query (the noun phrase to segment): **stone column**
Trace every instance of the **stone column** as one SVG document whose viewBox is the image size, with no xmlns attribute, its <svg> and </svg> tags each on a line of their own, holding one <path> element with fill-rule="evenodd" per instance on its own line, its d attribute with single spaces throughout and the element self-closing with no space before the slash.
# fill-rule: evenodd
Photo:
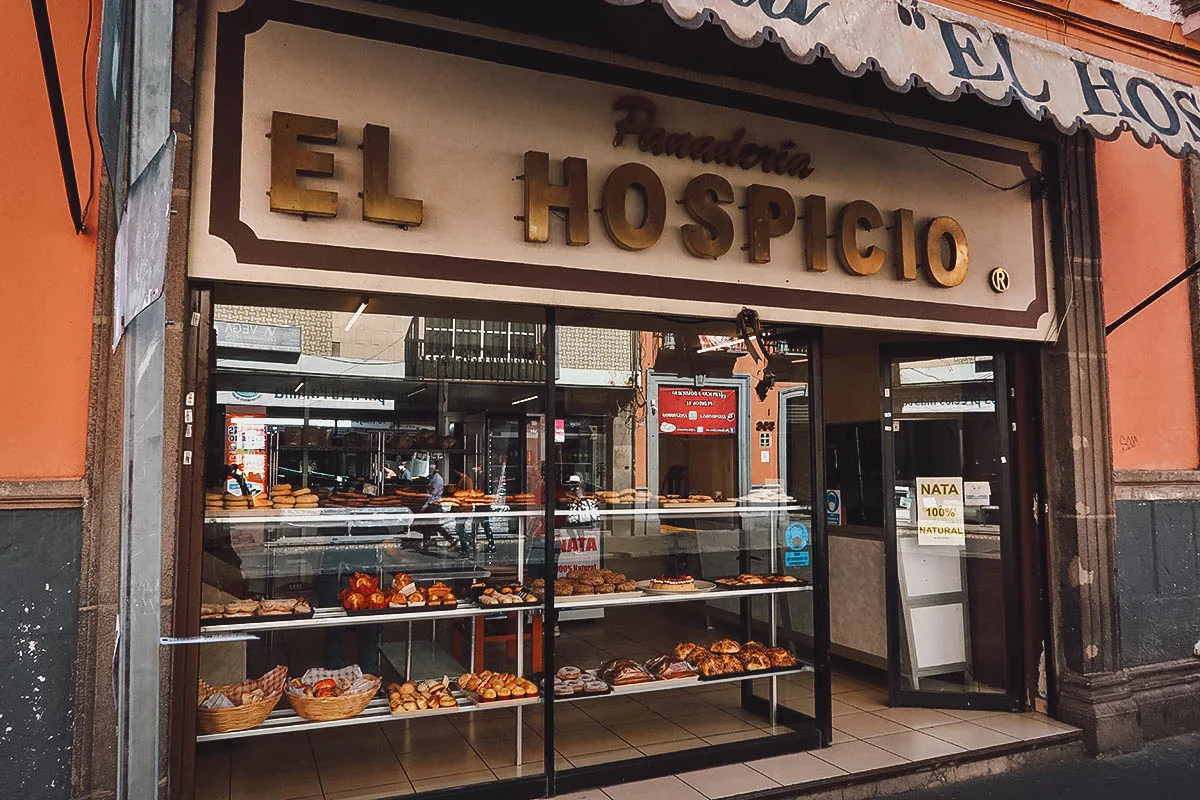
<svg viewBox="0 0 1200 800">
<path fill-rule="evenodd" d="M 1121 673 L 1116 564 L 1116 526 L 1114 505 L 1107 358 L 1105 341 L 1093 141 L 1085 133 L 1065 141 L 1058 153 L 1058 182 L 1060 217 L 1056 226 L 1056 259 L 1060 328 L 1058 342 L 1042 351 L 1043 418 L 1045 422 L 1047 530 L 1057 682 L 1057 715 L 1065 721 L 1083 727 L 1088 748 L 1094 752 L 1126 751 L 1141 748 L 1135 706 Z"/>
</svg>

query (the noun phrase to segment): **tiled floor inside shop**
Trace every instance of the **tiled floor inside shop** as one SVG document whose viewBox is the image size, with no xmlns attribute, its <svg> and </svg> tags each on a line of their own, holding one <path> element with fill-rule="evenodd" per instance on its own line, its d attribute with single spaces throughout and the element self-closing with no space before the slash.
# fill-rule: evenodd
<svg viewBox="0 0 1200 800">
<path fill-rule="evenodd" d="M 257 737 L 198 745 L 197 800 L 364 800 L 542 773 L 542 721 L 540 705 L 523 707 L 523 764 L 515 760 L 516 709 L 502 709 Z M 888 708 L 881 682 L 869 673 L 835 671 L 833 686 L 834 739 L 832 747 L 594 791 L 578 796 L 598 800 L 717 798 L 761 789 L 816 781 L 975 750 L 1061 736 L 1074 730 L 1043 715 Z M 737 683 L 692 686 L 660 692 L 556 704 L 557 754 L 560 769 L 768 736 L 785 731 L 742 709 Z M 643 617 L 609 618 L 602 623 L 564 623 L 557 643 L 558 663 L 592 663 L 614 655 L 647 658 L 661 645 L 661 632 Z M 812 674 L 780 676 L 779 702 L 812 714 Z"/>
</svg>

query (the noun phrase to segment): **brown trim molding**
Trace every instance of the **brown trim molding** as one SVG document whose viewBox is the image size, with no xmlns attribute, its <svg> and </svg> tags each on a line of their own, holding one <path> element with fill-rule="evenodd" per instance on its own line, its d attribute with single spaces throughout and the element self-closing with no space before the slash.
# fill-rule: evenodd
<svg viewBox="0 0 1200 800">
<path fill-rule="evenodd" d="M 622 68 L 492 40 L 287 0 L 249 0 L 237 10 L 217 14 L 211 201 L 209 211 L 209 233 L 229 243 L 240 263 L 355 273 L 613 295 L 672 297 L 686 300 L 799 309 L 905 319 L 936 319 L 950 322 L 1034 330 L 1049 308 L 1045 256 L 1044 206 L 1041 178 L 1025 151 L 950 135 L 705 85 L 683 79 Z M 666 94 L 893 141 L 915 144 L 1020 167 L 1032 185 L 1032 236 L 1035 246 L 1035 297 L 1025 310 L 1005 310 L 923 301 L 906 301 L 853 294 L 640 275 L 632 280 L 614 281 L 611 271 L 585 269 L 262 239 L 240 218 L 245 57 L 246 39 L 270 20 L 362 38 L 436 50 Z"/>
<path fill-rule="evenodd" d="M 1200 500 L 1200 470 L 1119 470 L 1114 472 L 1115 500 Z"/>
<path fill-rule="evenodd" d="M 0 481 L 0 510 L 27 508 L 54 509 L 59 508 L 80 508 L 84 506 L 86 497 L 85 481 L 81 479 L 53 480 Z"/>
</svg>

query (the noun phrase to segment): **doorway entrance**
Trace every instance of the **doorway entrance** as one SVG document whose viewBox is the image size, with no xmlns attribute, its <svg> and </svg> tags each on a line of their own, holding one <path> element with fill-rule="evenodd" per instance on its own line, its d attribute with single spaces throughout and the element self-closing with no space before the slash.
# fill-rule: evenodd
<svg viewBox="0 0 1200 800">
<path fill-rule="evenodd" d="M 1004 349 L 990 346 L 927 346 L 884 347 L 881 352 L 883 478 L 888 626 L 888 669 L 889 697 L 891 704 L 1001 710 L 1020 707 L 1022 692 L 1018 581 L 1012 501 L 1008 384 Z"/>
</svg>

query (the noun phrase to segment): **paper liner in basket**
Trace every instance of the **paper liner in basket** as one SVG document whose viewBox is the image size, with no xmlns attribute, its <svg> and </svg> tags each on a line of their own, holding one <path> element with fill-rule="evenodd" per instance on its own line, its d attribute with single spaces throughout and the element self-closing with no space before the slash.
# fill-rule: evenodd
<svg viewBox="0 0 1200 800">
<path fill-rule="evenodd" d="M 211 685 L 203 680 L 199 680 L 199 704 L 201 708 L 230 708 L 240 705 L 240 697 L 260 689 L 265 697 L 280 696 L 287 681 L 288 670 L 285 666 L 280 665 L 256 679 L 244 681 L 234 685 Z"/>
<path fill-rule="evenodd" d="M 366 678 L 359 665 L 353 665 L 336 670 L 314 667 L 307 670 L 300 679 L 302 683 L 311 686 L 322 680 L 330 679 L 340 682 L 345 681 L 349 686 L 343 691 L 343 695 L 354 695 L 369 691 L 374 692 L 378 687 L 378 680 Z M 293 694 L 303 694 L 296 687 L 288 685 L 287 690 Z"/>
</svg>

